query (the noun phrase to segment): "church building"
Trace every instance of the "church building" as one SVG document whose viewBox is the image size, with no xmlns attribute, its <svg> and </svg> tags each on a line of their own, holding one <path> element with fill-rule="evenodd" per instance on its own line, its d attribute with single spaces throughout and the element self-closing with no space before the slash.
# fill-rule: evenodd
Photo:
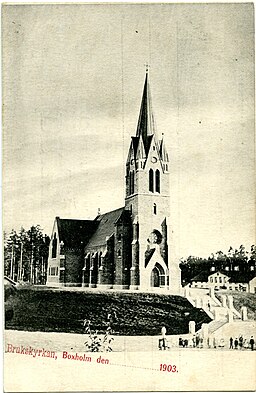
<svg viewBox="0 0 256 393">
<path fill-rule="evenodd" d="M 170 163 L 163 136 L 160 141 L 157 136 L 152 108 L 148 71 L 145 80 L 137 128 L 136 136 L 132 136 L 126 163 L 126 174 L 125 179 L 126 189 L 124 206 L 104 214 L 98 214 L 94 220 L 84 220 L 55 218 L 49 249 L 47 286 L 78 286 L 94 288 L 103 288 L 142 290 L 156 290 L 163 289 L 178 293 L 180 289 L 180 270 L 177 262 L 173 260 L 169 242 L 171 232 L 169 218 L 170 207 L 169 180 Z"/>
</svg>

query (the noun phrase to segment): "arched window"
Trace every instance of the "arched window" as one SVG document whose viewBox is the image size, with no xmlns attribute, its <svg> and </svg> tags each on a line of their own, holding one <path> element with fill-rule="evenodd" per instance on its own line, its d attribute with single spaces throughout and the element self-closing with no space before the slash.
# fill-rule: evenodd
<svg viewBox="0 0 256 393">
<path fill-rule="evenodd" d="M 157 212 L 157 207 L 155 203 L 153 205 L 153 212 L 156 216 Z"/>
<path fill-rule="evenodd" d="M 87 271 L 89 271 L 90 267 L 90 257 L 91 259 L 90 253 L 87 253 L 85 257 L 85 262 L 84 266 Z"/>
<path fill-rule="evenodd" d="M 121 250 L 119 248 L 118 253 L 118 257 L 121 257 Z"/>
<path fill-rule="evenodd" d="M 130 174 L 129 190 L 130 195 L 134 193 L 134 171 L 131 171 Z"/>
<path fill-rule="evenodd" d="M 52 258 L 56 258 L 57 250 L 57 241 L 56 234 L 55 232 L 54 237 L 52 241 Z"/>
<path fill-rule="evenodd" d="M 160 193 L 160 173 L 158 169 L 157 168 L 155 175 L 155 180 L 156 186 L 155 184 L 156 192 Z"/>
<path fill-rule="evenodd" d="M 149 172 L 149 191 L 154 192 L 154 173 L 152 169 L 150 169 Z"/>
<path fill-rule="evenodd" d="M 130 174 L 128 173 L 126 178 L 127 190 L 127 195 L 130 195 Z"/>
<path fill-rule="evenodd" d="M 100 252 L 98 256 L 98 267 L 100 268 L 102 264 L 102 260 L 101 255 L 102 257 L 102 252 Z"/>
</svg>

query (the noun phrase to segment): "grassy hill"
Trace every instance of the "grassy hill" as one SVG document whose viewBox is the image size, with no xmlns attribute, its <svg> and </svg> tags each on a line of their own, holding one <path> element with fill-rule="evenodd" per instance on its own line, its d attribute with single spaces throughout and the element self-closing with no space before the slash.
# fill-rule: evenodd
<svg viewBox="0 0 256 393">
<path fill-rule="evenodd" d="M 123 335 L 155 335 L 160 334 L 161 327 L 165 325 L 169 334 L 183 334 L 188 332 L 188 324 L 190 320 L 194 320 L 198 329 L 205 322 L 211 321 L 203 310 L 193 308 L 185 298 L 178 296 L 143 293 L 137 293 L 101 291 L 73 291 L 48 289 L 40 290 L 33 288 L 20 288 L 12 300 L 15 315 L 11 321 L 6 321 L 6 328 L 11 329 L 35 331 L 70 332 L 83 333 L 83 322 L 85 318 L 90 319 L 92 329 L 103 332 L 106 327 L 107 314 L 116 312 L 117 320 L 112 323 L 114 334 Z"/>
</svg>

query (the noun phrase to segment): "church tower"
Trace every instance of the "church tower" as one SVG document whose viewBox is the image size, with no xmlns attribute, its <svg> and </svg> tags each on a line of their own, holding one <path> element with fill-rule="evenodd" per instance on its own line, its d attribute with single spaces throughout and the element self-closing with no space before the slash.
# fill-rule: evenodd
<svg viewBox="0 0 256 393">
<path fill-rule="evenodd" d="M 136 134 L 131 141 L 126 164 L 126 186 L 125 209 L 130 210 L 133 224 L 132 257 L 132 265 L 130 273 L 130 289 L 143 289 L 162 288 L 169 289 L 169 277 L 170 273 L 168 257 L 168 241 L 170 201 L 169 188 L 169 158 L 166 149 L 163 134 L 161 140 L 158 139 L 152 107 L 149 83 L 149 76 L 147 70 L 146 74 Z"/>
</svg>

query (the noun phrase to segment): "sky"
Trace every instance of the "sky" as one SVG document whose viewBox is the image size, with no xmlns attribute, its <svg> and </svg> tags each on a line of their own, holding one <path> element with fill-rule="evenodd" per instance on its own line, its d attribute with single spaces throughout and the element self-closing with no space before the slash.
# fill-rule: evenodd
<svg viewBox="0 0 256 393">
<path fill-rule="evenodd" d="M 227 251 L 230 245 L 234 247 L 244 244 L 247 248 L 255 242 L 255 146 L 254 119 L 254 26 L 253 3 L 223 4 L 137 4 L 21 5 L 3 6 L 3 154 L 3 229 L 7 231 L 38 224 L 50 236 L 55 217 L 93 219 L 99 207 L 103 213 L 124 205 L 124 182 L 125 164 L 131 136 L 135 135 L 145 74 L 145 63 L 150 63 L 149 74 L 153 109 L 159 137 L 164 133 L 170 160 L 171 219 L 173 236 L 173 246 L 178 257 L 185 257 L 189 255 L 206 256 L 218 250 Z"/>
</svg>

